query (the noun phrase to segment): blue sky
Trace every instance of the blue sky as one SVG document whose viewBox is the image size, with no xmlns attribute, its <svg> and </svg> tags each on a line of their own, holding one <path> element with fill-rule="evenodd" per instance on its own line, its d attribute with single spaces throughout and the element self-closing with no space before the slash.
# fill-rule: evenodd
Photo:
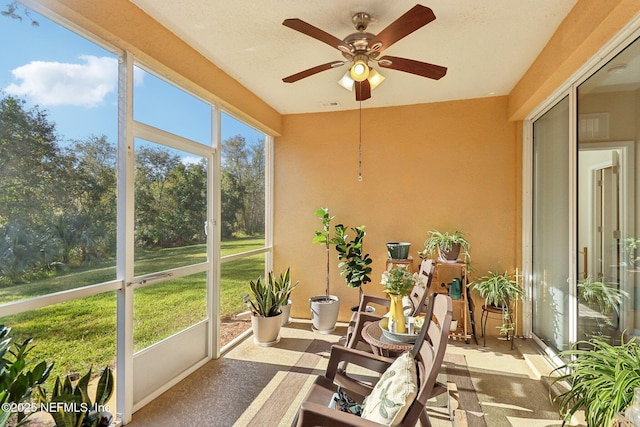
<svg viewBox="0 0 640 427">
<path fill-rule="evenodd" d="M 29 107 L 36 105 L 47 112 L 50 120 L 56 123 L 57 132 L 63 141 L 85 139 L 90 136 L 106 135 L 109 141 L 116 142 L 117 134 L 117 56 L 42 16 L 31 11 L 31 15 L 40 25 L 34 27 L 26 16 L 22 21 L 0 16 L 0 38 L 3 42 L 3 48 L 0 54 L 0 91 L 26 100 Z M 134 78 L 134 119 L 205 144 L 210 140 L 210 109 L 206 104 L 169 85 L 152 75 L 137 69 Z M 244 136 L 249 144 L 263 140 L 263 134 L 223 113 L 221 128 L 222 140 L 239 134 Z"/>
</svg>

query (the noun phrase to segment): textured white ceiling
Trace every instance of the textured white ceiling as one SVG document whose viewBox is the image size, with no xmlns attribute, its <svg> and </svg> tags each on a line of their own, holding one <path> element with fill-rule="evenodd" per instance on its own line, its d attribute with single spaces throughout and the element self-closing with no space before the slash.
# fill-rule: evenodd
<svg viewBox="0 0 640 427">
<path fill-rule="evenodd" d="M 299 18 L 341 39 L 355 31 L 350 18 L 355 12 L 365 11 L 374 18 L 367 31 L 376 34 L 415 5 L 415 1 L 395 0 L 210 0 L 130 0 L 282 114 L 351 109 L 359 107 L 354 94 L 336 84 L 347 66 L 326 71 L 293 83 L 283 83 L 282 78 L 314 66 L 343 58 L 338 50 L 282 25 L 284 18 Z M 548 41 L 577 0 L 431 0 L 420 3 L 434 10 L 436 19 L 385 50 L 384 54 L 418 60 L 448 67 L 447 75 L 438 81 L 394 70 L 382 70 L 386 80 L 372 92 L 372 98 L 362 103 L 363 108 L 424 103 L 502 95 L 508 94 Z"/>
</svg>

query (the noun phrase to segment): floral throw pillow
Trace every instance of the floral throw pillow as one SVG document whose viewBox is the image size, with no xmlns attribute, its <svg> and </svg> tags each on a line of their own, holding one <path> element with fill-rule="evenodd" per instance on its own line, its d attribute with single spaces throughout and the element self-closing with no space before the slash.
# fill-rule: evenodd
<svg viewBox="0 0 640 427">
<path fill-rule="evenodd" d="M 384 373 L 369 396 L 364 400 L 364 408 L 362 414 L 363 418 L 389 426 L 395 426 L 399 425 L 416 397 L 418 389 L 416 368 L 414 360 L 410 352 L 406 352 L 397 358 Z"/>
</svg>

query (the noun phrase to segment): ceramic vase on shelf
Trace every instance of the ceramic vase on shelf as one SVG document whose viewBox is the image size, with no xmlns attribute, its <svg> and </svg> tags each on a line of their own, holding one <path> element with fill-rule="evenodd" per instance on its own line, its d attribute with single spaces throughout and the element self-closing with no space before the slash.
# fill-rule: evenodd
<svg viewBox="0 0 640 427">
<path fill-rule="evenodd" d="M 395 326 L 395 333 L 407 333 L 407 331 L 404 314 L 402 299 L 402 295 L 390 295 L 390 301 L 391 299 L 390 308 L 390 316 Z"/>
</svg>

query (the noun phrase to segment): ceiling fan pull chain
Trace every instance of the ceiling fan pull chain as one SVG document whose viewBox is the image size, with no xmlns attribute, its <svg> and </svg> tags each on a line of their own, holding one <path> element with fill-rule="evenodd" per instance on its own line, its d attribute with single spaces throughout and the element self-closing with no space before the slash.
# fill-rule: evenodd
<svg viewBox="0 0 640 427">
<path fill-rule="evenodd" d="M 362 173 L 362 101 L 359 101 L 359 136 L 358 159 L 358 181 L 362 181 L 363 180 Z"/>
</svg>

